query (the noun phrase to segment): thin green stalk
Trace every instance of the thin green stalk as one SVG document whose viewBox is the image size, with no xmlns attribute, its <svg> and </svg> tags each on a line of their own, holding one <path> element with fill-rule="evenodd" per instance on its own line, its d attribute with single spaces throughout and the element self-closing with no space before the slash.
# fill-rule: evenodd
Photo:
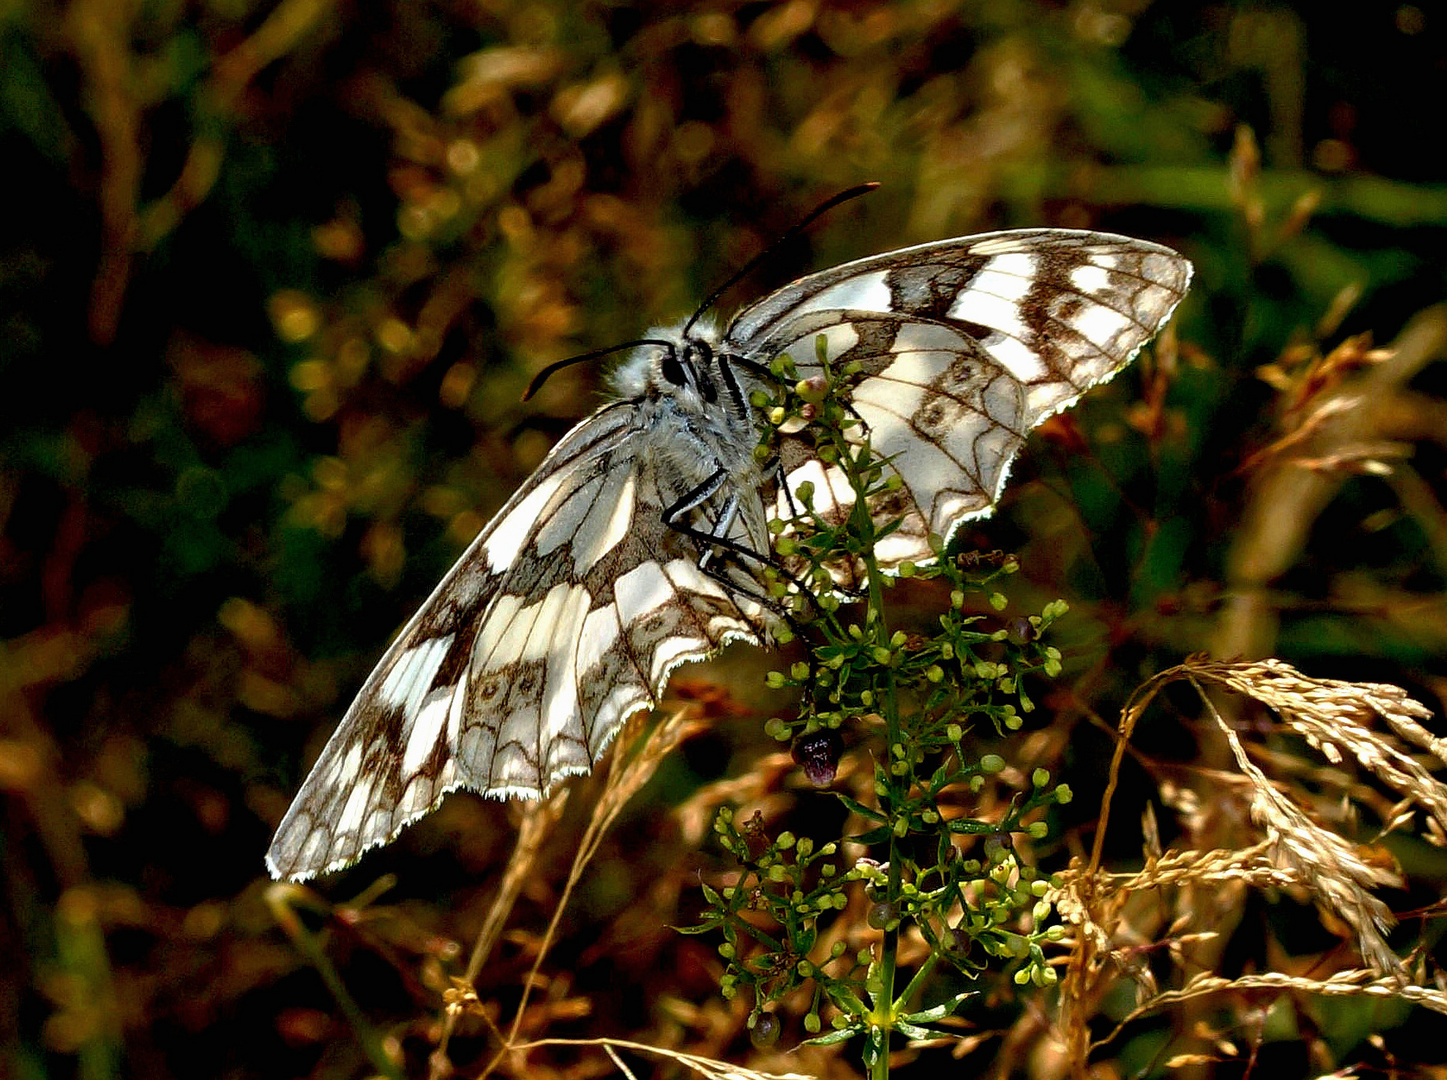
<svg viewBox="0 0 1447 1080">
<path fill-rule="evenodd" d="M 923 986 L 926 980 L 933 971 L 939 958 L 939 952 L 931 952 L 914 975 L 904 990 L 893 1003 L 893 1011 L 897 1015 L 907 1012 L 907 1004 Z"/>
<path fill-rule="evenodd" d="M 293 906 L 307 895 L 302 886 L 286 883 L 272 884 L 265 893 L 265 900 L 275 920 L 292 941 L 298 950 L 313 966 L 338 1005 L 373 1067 L 390 1080 L 404 1080 L 400 1066 L 385 1049 L 382 1037 L 350 994 L 322 944 L 305 926 Z"/>
<path fill-rule="evenodd" d="M 897 962 L 902 871 L 897 835 L 891 827 L 888 842 L 888 872 L 886 900 L 893 917 L 884 929 L 879 963 L 880 987 L 874 1006 L 874 1022 L 881 1030 L 879 1052 L 872 1063 L 871 1080 L 886 1080 L 889 1075 L 889 1044 L 894 1018 L 894 987 Z M 884 700 L 882 704 L 888 732 L 886 755 L 892 754 L 892 747 L 898 744 L 901 737 L 895 688 L 892 670 L 884 672 Z M 895 786 L 891 779 L 886 784 L 888 793 L 881 796 L 882 807 L 889 820 L 893 821 L 897 807 Z M 871 604 L 876 612 L 881 610 L 877 605 L 877 569 L 870 558 Z M 881 625 L 882 640 L 888 640 Z M 892 775 L 887 768 L 886 775 Z"/>
<path fill-rule="evenodd" d="M 886 724 L 885 771 L 885 792 L 880 795 L 881 809 L 891 826 L 887 844 L 887 882 L 885 899 L 892 916 L 884 928 L 878 965 L 879 990 L 874 999 L 869 1037 L 875 1051 L 870 1067 L 871 1080 L 887 1080 L 889 1073 L 889 1044 L 895 1021 L 894 990 L 898 953 L 902 873 L 898 836 L 892 826 L 900 801 L 893 772 L 893 748 L 903 743 L 893 666 L 883 664 L 877 685 L 881 691 L 879 705 Z M 891 637 L 885 617 L 883 576 L 874 553 L 875 525 L 870 514 L 866 485 L 848 446 L 842 439 L 835 441 L 856 499 L 853 514 L 861 544 L 868 583 L 868 616 L 873 643 L 889 650 Z"/>
</svg>

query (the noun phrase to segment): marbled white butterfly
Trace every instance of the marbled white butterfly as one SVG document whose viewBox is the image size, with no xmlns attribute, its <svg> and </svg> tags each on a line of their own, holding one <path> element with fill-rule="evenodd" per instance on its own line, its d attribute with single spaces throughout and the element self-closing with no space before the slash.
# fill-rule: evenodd
<svg viewBox="0 0 1447 1080">
<path fill-rule="evenodd" d="M 963 521 L 989 513 L 1029 431 L 1123 368 L 1166 321 L 1188 288 L 1192 266 L 1168 247 L 1110 234 L 1041 228 L 956 238 L 877 255 L 806 276 L 742 311 L 722 333 L 695 318 L 654 334 L 611 373 L 612 400 L 572 429 L 479 535 L 387 651 L 363 686 L 281 823 L 266 859 L 272 875 L 299 880 L 348 865 L 436 807 L 446 792 L 464 787 L 492 797 L 538 797 L 567 776 L 589 772 L 631 713 L 654 706 L 677 664 L 707 658 L 733 639 L 764 644 L 775 616 L 753 597 L 747 560 L 719 555 L 769 551 L 768 517 L 787 517 L 788 492 L 812 480 L 817 511 L 844 510 L 850 497 L 835 468 L 798 453 L 771 471 L 756 462 L 757 420 L 749 393 L 765 384 L 767 363 L 787 352 L 807 378 L 823 336 L 829 360 L 861 362 L 851 401 L 877 455 L 890 457 L 904 487 L 875 513 L 904 519 L 875 552 L 885 567 L 932 558 L 928 534 L 948 537 Z"/>
</svg>

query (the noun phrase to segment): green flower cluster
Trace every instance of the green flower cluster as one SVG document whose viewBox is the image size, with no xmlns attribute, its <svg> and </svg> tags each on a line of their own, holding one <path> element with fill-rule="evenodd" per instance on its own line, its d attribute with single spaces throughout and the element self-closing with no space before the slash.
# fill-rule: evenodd
<svg viewBox="0 0 1447 1080">
<path fill-rule="evenodd" d="M 798 486 L 796 516 L 771 523 L 778 565 L 767 574 L 770 595 L 790 623 L 782 638 L 800 637 L 806 658 L 768 676 L 769 686 L 800 691 L 798 716 L 770 719 L 765 728 L 774 739 L 791 744 L 809 779 L 822 788 L 832 783 L 846 741 L 865 744 L 874 757 L 872 805 L 833 791 L 864 830 L 822 844 L 785 832 L 770 838 L 758 813 L 739 823 L 731 807 L 721 808 L 713 826 L 719 842 L 740 864 L 737 882 L 720 890 L 703 886 L 708 910 L 690 933 L 722 932 L 723 995 L 753 994 L 750 1031 L 761 1046 L 778 1040 L 782 1025 L 773 1008 L 784 996 L 812 983 L 812 1003 L 802 1022 L 813 1043 L 865 1036 L 864 1062 L 874 1076 L 886 1075 L 890 1033 L 925 1039 L 942 1033 L 923 1026 L 945 1018 L 973 992 L 958 987 L 990 965 L 1013 966 L 1015 983 L 1048 986 L 1057 979 L 1041 947 L 1064 932 L 1049 923 L 1051 883 L 1019 859 L 1011 838 L 1047 836 L 1047 808 L 1070 800 L 1070 789 L 1039 768 L 988 821 L 964 811 L 986 784 L 1007 783 L 1012 775 L 1002 756 L 972 750 L 970 733 L 983 721 L 1001 736 L 1018 729 L 1034 706 L 1021 679 L 1030 672 L 1052 677 L 1061 671 L 1060 654 L 1042 638 L 1067 605 L 1057 600 L 1035 615 L 996 619 L 1008 605 L 998 586 L 1019 568 L 1015 558 L 998 552 L 950 556 L 934 537 L 932 562 L 881 569 L 874 553 L 879 540 L 901 526 L 878 512 L 899 489 L 900 477 L 871 448 L 868 432 L 848 404 L 847 389 L 861 372 L 857 365 L 831 366 L 820 345 L 820 373 L 804 379 L 786 356 L 771 365 L 779 393 L 756 393 L 754 402 L 768 422 L 756 454 L 762 463 L 789 458 L 788 440 L 798 440 L 847 484 L 852 498 L 820 498 L 808 483 Z M 948 603 L 931 635 L 889 629 L 887 598 L 900 579 L 937 579 L 948 586 Z M 899 935 L 917 931 L 930 950 L 899 992 Z M 839 924 L 854 897 L 877 940 L 852 951 Z M 842 859 L 843 842 L 870 850 L 871 858 Z"/>
</svg>

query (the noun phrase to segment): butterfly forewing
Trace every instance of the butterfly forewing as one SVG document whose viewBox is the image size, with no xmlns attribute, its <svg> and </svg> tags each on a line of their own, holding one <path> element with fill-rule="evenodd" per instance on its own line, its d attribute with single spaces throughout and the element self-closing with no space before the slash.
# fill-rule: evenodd
<svg viewBox="0 0 1447 1080">
<path fill-rule="evenodd" d="M 1189 286 L 1190 263 L 1166 247 L 1109 234 L 1056 230 L 1024 230 L 935 243 L 865 259 L 803 278 L 743 312 L 728 329 L 730 346 L 762 357 L 789 353 L 804 377 L 816 371 L 820 339 L 831 365 L 859 361 L 850 399 L 876 454 L 888 458 L 905 486 L 870 508 L 875 520 L 902 522 L 875 550 L 883 567 L 932 558 L 929 534 L 947 538 L 961 522 L 991 512 L 1023 441 L 1036 425 L 1124 367 L 1164 323 Z M 792 493 L 804 479 L 814 484 L 816 509 L 828 519 L 841 520 L 853 504 L 853 495 L 835 467 L 826 467 L 797 450 L 785 456 L 786 481 Z M 780 491 L 774 499 L 780 516 L 787 516 L 790 500 Z"/>
</svg>

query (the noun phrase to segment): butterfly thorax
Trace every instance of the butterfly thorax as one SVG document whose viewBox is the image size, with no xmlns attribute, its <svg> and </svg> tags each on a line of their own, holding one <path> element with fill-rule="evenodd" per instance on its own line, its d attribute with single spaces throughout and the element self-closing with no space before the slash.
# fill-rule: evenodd
<svg viewBox="0 0 1447 1080">
<path fill-rule="evenodd" d="M 661 482 L 679 499 L 721 473 L 726 480 L 717 493 L 699 504 L 696 525 L 709 532 L 720 528 L 723 514 L 737 519 L 725 528 L 728 535 L 753 550 L 767 550 L 766 514 L 761 493 L 765 481 L 754 454 L 757 438 L 755 411 L 747 399 L 757 384 L 720 348 L 723 336 L 713 324 L 700 323 L 686 329 L 685 324 L 651 330 L 647 337 L 660 343 L 637 347 L 610 375 L 611 388 L 616 397 L 637 407 L 640 452 L 653 459 Z"/>
</svg>

